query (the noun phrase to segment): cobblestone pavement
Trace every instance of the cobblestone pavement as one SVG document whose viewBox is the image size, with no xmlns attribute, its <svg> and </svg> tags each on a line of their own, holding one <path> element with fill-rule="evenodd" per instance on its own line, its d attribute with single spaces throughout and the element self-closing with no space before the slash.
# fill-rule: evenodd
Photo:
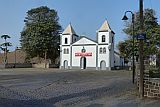
<svg viewBox="0 0 160 107">
<path fill-rule="evenodd" d="M 0 107 L 159 107 L 160 103 L 160 100 L 155 100 L 157 99 L 151 100 L 152 99 L 139 100 L 137 92 L 135 85 L 132 84 L 131 80 L 131 72 L 127 71 L 111 71 L 113 72 L 105 71 L 77 71 L 73 70 L 63 71 L 56 69 L 0 69 Z"/>
</svg>

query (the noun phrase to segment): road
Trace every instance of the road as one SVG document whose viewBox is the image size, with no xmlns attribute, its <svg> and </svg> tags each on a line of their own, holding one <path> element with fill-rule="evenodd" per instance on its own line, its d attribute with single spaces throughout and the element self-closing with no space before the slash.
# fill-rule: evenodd
<svg viewBox="0 0 160 107">
<path fill-rule="evenodd" d="M 132 83 L 131 74 L 133 74 L 129 71 L 85 71 L 69 70 L 67 71 L 55 69 L 0 69 L 0 107 L 159 107 L 160 103 L 160 100 L 143 99 L 143 100 L 139 99 L 138 96 L 136 87 Z"/>
</svg>

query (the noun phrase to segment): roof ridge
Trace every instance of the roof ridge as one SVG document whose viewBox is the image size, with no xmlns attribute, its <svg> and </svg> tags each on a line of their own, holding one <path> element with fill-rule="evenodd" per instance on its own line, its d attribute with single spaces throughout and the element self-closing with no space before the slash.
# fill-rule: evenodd
<svg viewBox="0 0 160 107">
<path fill-rule="evenodd" d="M 80 38 L 76 41 L 71 44 L 73 44 L 77 42 L 83 38 L 85 38 L 97 44 L 97 41 L 94 40 L 89 38 L 88 37 L 83 35 L 84 36 L 80 36 Z"/>
</svg>

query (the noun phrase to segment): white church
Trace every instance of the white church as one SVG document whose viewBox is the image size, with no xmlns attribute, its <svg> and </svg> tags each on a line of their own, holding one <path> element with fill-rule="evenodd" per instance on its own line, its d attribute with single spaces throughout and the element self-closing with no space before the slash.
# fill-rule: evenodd
<svg viewBox="0 0 160 107">
<path fill-rule="evenodd" d="M 71 25 L 70 23 L 68 26 L 60 36 L 60 69 L 86 69 L 105 70 L 111 70 L 117 68 L 115 67 L 120 67 L 124 65 L 124 61 L 123 60 L 118 53 L 114 51 L 114 34 L 115 34 L 110 27 L 106 19 L 105 21 L 96 33 L 97 34 L 96 41 L 89 38 L 85 36 L 78 36 Z"/>
</svg>

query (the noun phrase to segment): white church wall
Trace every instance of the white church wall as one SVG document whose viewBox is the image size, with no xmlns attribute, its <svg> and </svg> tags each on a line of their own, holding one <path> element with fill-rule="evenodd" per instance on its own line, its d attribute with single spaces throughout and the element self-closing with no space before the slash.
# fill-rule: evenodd
<svg viewBox="0 0 160 107">
<path fill-rule="evenodd" d="M 109 32 L 98 32 L 98 43 L 99 43 L 104 44 L 109 43 Z M 102 40 L 102 36 L 105 35 L 105 42 L 103 43 Z"/>
<path fill-rule="evenodd" d="M 71 55 L 70 50 L 70 46 L 64 46 L 61 48 L 62 50 L 61 62 L 61 66 L 64 66 L 64 61 L 67 60 L 68 62 L 68 66 L 70 66 L 70 53 Z M 64 54 L 64 49 L 69 49 L 69 53 L 68 54 Z"/>
<path fill-rule="evenodd" d="M 96 67 L 96 45 L 89 45 L 85 46 L 84 44 L 84 48 L 86 51 L 86 53 L 92 53 L 92 56 L 85 56 L 86 58 L 86 67 Z M 79 53 L 83 53 L 81 51 L 83 48 L 83 46 L 72 46 L 72 66 L 75 67 L 80 67 L 80 58 L 83 56 L 77 56 L 74 54 Z"/>
<path fill-rule="evenodd" d="M 71 35 L 62 35 L 61 38 L 61 44 L 64 45 L 70 45 L 71 41 Z M 67 38 L 67 44 L 65 44 L 65 38 Z"/>
<path fill-rule="evenodd" d="M 108 61 L 109 57 L 109 54 L 108 45 L 99 45 L 98 48 L 98 67 L 100 67 L 100 65 L 101 61 L 105 61 L 106 63 L 106 67 L 109 67 L 109 59 Z M 106 53 L 101 52 L 103 53 L 101 55 L 100 51 L 100 48 L 102 48 L 102 50 L 105 46 L 106 50 Z"/>
</svg>

